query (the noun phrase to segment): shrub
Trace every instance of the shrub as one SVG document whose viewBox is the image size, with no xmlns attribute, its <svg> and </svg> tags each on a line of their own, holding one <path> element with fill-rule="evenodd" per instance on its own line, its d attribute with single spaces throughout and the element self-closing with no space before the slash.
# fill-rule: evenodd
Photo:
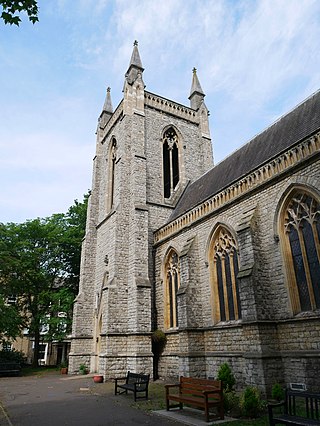
<svg viewBox="0 0 320 426">
<path fill-rule="evenodd" d="M 253 387 L 248 386 L 245 390 L 241 398 L 241 408 L 244 416 L 248 417 L 255 418 L 257 417 L 262 408 L 263 403 L 261 400 L 260 393 L 258 389 Z"/>
<path fill-rule="evenodd" d="M 273 385 L 272 390 L 272 398 L 278 401 L 284 400 L 285 393 L 283 388 L 282 387 L 279 383 L 277 383 Z"/>
<path fill-rule="evenodd" d="M 25 355 L 22 351 L 18 351 L 14 349 L 12 350 L 1 350 L 0 353 L 0 363 L 3 362 L 8 362 L 13 361 L 19 363 L 20 365 L 24 365 L 26 363 L 26 359 Z"/>
<path fill-rule="evenodd" d="M 241 416 L 240 397 L 234 391 L 230 391 L 228 392 L 224 391 L 223 393 L 224 401 L 224 410 L 232 417 L 239 417 Z"/>
<path fill-rule="evenodd" d="M 235 384 L 235 379 L 231 369 L 228 363 L 223 363 L 219 368 L 218 372 L 217 379 L 222 381 L 222 385 L 224 390 L 228 392 L 232 391 Z"/>
<path fill-rule="evenodd" d="M 83 374 L 87 374 L 88 370 L 86 365 L 84 364 L 80 364 L 79 369 L 80 373 Z"/>
<path fill-rule="evenodd" d="M 165 334 L 162 330 L 158 329 L 153 332 L 151 337 L 152 341 L 152 350 L 154 354 L 159 356 L 163 352 L 167 342 L 167 338 Z"/>
</svg>

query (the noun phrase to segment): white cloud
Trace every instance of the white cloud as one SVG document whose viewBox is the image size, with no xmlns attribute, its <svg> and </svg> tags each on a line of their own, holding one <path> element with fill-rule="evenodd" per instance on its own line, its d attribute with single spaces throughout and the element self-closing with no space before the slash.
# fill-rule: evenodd
<svg viewBox="0 0 320 426">
<path fill-rule="evenodd" d="M 94 132 L 97 118 L 104 100 L 106 86 L 110 84 L 114 108 L 121 98 L 124 78 L 131 57 L 133 40 L 138 39 L 142 62 L 145 68 L 144 79 L 148 90 L 186 104 L 191 84 L 192 68 L 196 67 L 211 115 L 211 127 L 218 161 L 272 121 L 316 90 L 320 79 L 319 27 L 320 5 L 319 0 L 236 0 L 168 0 L 160 2 L 156 0 L 58 0 L 55 7 L 49 2 L 41 7 L 39 25 L 6 32 L 0 51 L 2 66 L 0 70 L 0 174 L 4 189 L 0 203 L 0 221 L 42 215 L 64 210 L 86 191 L 91 181 L 91 161 L 95 144 Z"/>
</svg>

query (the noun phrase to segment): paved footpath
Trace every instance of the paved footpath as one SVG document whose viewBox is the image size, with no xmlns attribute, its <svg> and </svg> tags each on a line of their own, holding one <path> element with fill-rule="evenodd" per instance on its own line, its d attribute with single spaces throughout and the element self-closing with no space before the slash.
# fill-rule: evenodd
<svg viewBox="0 0 320 426">
<path fill-rule="evenodd" d="M 63 378 L 58 374 L 44 376 L 12 377 L 0 377 L 0 426 L 91 426 L 120 425 L 149 425 L 158 426 L 173 425 L 177 426 L 182 423 L 151 413 L 147 413 L 132 407 L 132 400 L 126 397 L 113 396 L 111 391 L 106 394 L 99 394 L 98 389 L 99 384 L 93 383 L 92 377 L 84 376 L 72 376 Z"/>
</svg>

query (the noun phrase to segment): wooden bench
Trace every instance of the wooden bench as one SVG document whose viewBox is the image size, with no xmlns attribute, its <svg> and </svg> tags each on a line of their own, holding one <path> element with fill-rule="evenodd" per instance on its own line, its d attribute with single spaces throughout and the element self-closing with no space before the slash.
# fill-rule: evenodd
<svg viewBox="0 0 320 426">
<path fill-rule="evenodd" d="M 320 394 L 317 394 L 306 392 L 290 390 L 286 390 L 285 396 L 285 400 L 279 403 L 272 404 L 268 404 L 269 422 L 270 426 L 278 424 L 307 426 L 320 425 Z M 280 412 L 275 412 L 280 410 L 276 407 L 281 407 Z"/>
<path fill-rule="evenodd" d="M 0 361 L 0 374 L 3 375 L 17 375 L 21 374 L 21 365 L 18 363 L 13 361 L 9 361 L 5 362 Z"/>
<path fill-rule="evenodd" d="M 165 385 L 166 391 L 166 408 L 168 412 L 172 408 L 183 408 L 183 404 L 189 405 L 204 409 L 206 421 L 209 422 L 209 409 L 212 407 L 218 407 L 219 419 L 224 419 L 223 393 L 222 386 L 222 382 L 217 380 L 211 380 L 194 378 L 182 377 L 181 375 L 179 384 Z M 175 401 L 180 404 L 175 405 L 170 405 L 168 401 Z M 173 389 L 177 389 L 179 393 L 169 393 Z"/>
<path fill-rule="evenodd" d="M 134 373 L 128 371 L 127 376 L 119 378 L 115 378 L 115 395 L 120 394 L 126 393 L 131 390 L 134 394 L 134 400 L 135 402 L 138 398 L 141 399 L 143 398 L 148 399 L 148 387 L 150 375 Z M 144 396 L 138 396 L 139 393 L 144 393 Z M 125 383 L 118 383 L 123 381 Z"/>
</svg>

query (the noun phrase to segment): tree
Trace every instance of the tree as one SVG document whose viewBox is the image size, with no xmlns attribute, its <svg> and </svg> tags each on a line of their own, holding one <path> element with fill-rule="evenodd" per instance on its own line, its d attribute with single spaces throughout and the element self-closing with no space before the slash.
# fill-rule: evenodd
<svg viewBox="0 0 320 426">
<path fill-rule="evenodd" d="M 41 332 L 42 327 L 49 325 L 49 334 L 53 337 L 61 339 L 62 333 L 71 322 L 70 318 L 74 296 L 77 292 L 79 278 L 81 243 L 85 230 L 85 220 L 88 196 L 86 195 L 82 204 L 75 200 L 75 205 L 70 207 L 66 214 L 55 214 L 48 218 L 42 219 L 38 218 L 21 224 L 10 223 L 6 224 L 0 224 L 0 272 L 1 292 L 3 296 L 15 295 L 17 312 L 19 312 L 20 322 L 28 326 L 29 332 L 34 338 L 34 354 L 33 365 L 37 367 Z M 66 317 L 54 322 L 53 317 L 59 311 L 65 311 Z"/>
<path fill-rule="evenodd" d="M 20 333 L 23 326 L 23 321 L 15 305 L 11 305 L 6 303 L 7 298 L 0 293 L 0 342 L 4 343 L 5 342 L 14 340 Z"/>
<path fill-rule="evenodd" d="M 1 17 L 5 24 L 13 24 L 18 26 L 21 21 L 19 16 L 22 12 L 26 12 L 30 21 L 34 24 L 38 21 L 38 4 L 37 0 L 0 0 L 0 4 L 2 7 L 2 12 Z"/>
</svg>

